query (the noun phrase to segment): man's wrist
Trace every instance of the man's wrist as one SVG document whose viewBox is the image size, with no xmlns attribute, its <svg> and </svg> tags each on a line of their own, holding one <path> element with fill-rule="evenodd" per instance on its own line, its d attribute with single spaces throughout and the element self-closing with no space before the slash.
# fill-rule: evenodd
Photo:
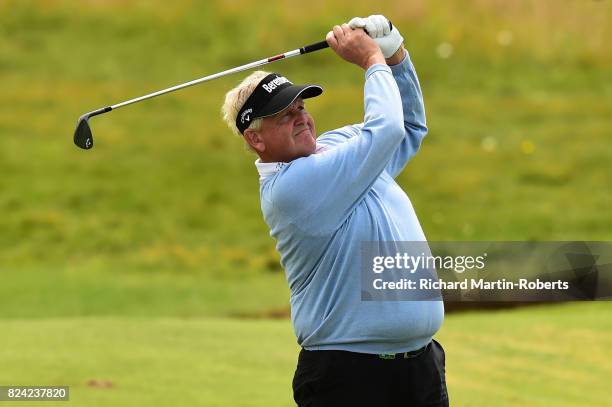
<svg viewBox="0 0 612 407">
<path fill-rule="evenodd" d="M 394 54 L 389 58 L 385 59 L 387 65 L 391 65 L 389 66 L 396 65 L 400 63 L 401 63 L 405 56 L 405 50 L 403 44 L 402 44 Z"/>
<path fill-rule="evenodd" d="M 362 67 L 366 72 L 372 65 L 379 64 L 385 64 L 385 60 L 382 54 L 383 53 L 378 53 L 369 57 L 362 66 Z"/>
</svg>

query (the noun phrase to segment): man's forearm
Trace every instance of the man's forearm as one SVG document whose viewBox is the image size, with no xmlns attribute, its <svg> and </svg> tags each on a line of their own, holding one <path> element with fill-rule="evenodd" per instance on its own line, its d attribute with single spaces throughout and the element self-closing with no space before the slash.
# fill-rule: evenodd
<svg viewBox="0 0 612 407">
<path fill-rule="evenodd" d="M 407 54 L 409 54 L 402 45 L 395 54 L 386 60 L 392 71 L 402 97 L 405 124 L 415 126 L 425 126 L 425 112 L 422 94 L 415 68 Z"/>
<path fill-rule="evenodd" d="M 424 104 L 418 79 L 414 67 L 411 62 L 407 52 L 402 46 L 391 58 L 386 60 L 392 71 L 400 92 L 402 100 L 405 134 L 405 138 L 393 155 L 386 169 L 391 176 L 395 177 L 399 174 L 410 159 L 418 150 L 423 139 L 427 132 Z M 390 62 L 397 62 L 391 65 Z"/>
</svg>

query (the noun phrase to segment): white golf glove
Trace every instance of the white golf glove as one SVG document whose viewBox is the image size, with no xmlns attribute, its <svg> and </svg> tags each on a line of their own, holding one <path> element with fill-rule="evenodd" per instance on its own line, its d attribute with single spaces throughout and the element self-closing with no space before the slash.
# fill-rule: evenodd
<svg viewBox="0 0 612 407">
<path fill-rule="evenodd" d="M 371 38 L 378 44 L 385 58 L 391 58 L 400 47 L 403 42 L 403 38 L 394 25 L 392 29 L 390 29 L 390 21 L 382 15 L 372 15 L 366 18 L 356 17 L 349 21 L 348 26 L 353 29 L 358 28 L 362 28 L 366 30 Z"/>
</svg>

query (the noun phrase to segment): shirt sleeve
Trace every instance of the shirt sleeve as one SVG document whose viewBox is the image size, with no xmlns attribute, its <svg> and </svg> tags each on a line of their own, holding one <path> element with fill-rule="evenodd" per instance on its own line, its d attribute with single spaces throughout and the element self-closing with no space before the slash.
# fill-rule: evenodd
<svg viewBox="0 0 612 407">
<path fill-rule="evenodd" d="M 404 121 L 404 137 L 400 145 L 393 153 L 385 170 L 394 178 L 400 174 L 410 159 L 415 155 L 419 148 L 423 139 L 427 133 L 426 120 L 423 98 L 418 78 L 414 67 L 410 59 L 408 52 L 406 50 L 406 54 L 402 62 L 391 67 L 393 74 L 401 95 Z"/>
<path fill-rule="evenodd" d="M 270 195 L 272 204 L 297 227 L 310 234 L 323 234 L 336 229 L 347 217 L 355 206 L 365 195 L 384 170 L 405 136 L 402 103 L 399 89 L 388 65 L 376 64 L 367 69 L 364 91 L 365 114 L 363 126 L 358 129 L 359 133 L 340 144 L 325 151 L 292 161 L 275 178 L 270 186 Z M 344 128 L 336 131 L 342 132 Z"/>
</svg>

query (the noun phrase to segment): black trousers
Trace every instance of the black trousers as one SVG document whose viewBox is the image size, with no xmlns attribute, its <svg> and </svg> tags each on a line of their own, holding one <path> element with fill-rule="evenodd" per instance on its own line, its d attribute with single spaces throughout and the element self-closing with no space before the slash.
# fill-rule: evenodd
<svg viewBox="0 0 612 407">
<path fill-rule="evenodd" d="M 421 354 L 408 358 L 400 357 L 385 359 L 376 356 L 343 351 L 309 351 L 301 349 L 293 382 L 294 398 L 299 407 L 353 407 L 366 406 L 370 407 L 399 406 L 413 407 L 430 406 L 449 406 L 445 377 L 445 355 L 442 346 L 434 339 Z"/>
</svg>

